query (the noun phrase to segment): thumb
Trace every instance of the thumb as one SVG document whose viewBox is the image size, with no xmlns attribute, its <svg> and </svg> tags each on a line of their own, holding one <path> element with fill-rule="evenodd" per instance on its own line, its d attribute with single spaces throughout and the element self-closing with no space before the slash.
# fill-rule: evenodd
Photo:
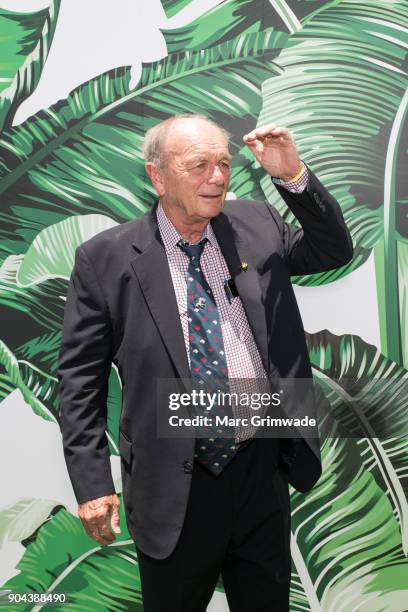
<svg viewBox="0 0 408 612">
<path fill-rule="evenodd" d="M 121 532 L 120 525 L 119 508 L 119 504 L 112 504 L 109 511 L 110 517 L 110 522 L 111 528 L 114 533 L 120 534 Z"/>
</svg>

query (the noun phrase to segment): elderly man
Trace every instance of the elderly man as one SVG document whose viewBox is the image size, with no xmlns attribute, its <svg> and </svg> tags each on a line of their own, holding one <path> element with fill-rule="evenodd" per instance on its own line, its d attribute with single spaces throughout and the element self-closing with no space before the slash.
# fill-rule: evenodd
<svg viewBox="0 0 408 612">
<path fill-rule="evenodd" d="M 120 444 L 124 505 L 128 526 L 137 548 L 145 612 L 204 612 L 221 573 L 231 612 L 266 612 L 288 610 L 290 574 L 290 511 L 288 481 L 301 491 L 310 489 L 322 473 L 317 438 L 284 440 L 253 437 L 251 430 L 242 429 L 234 440 L 158 436 L 157 385 L 158 379 L 192 379 L 196 383 L 215 378 L 222 387 L 235 379 L 267 380 L 271 376 L 311 379 L 311 371 L 301 321 L 289 275 L 321 272 L 346 264 L 352 256 L 352 244 L 338 204 L 301 160 L 289 130 L 273 124 L 254 130 L 243 138 L 302 226 L 285 224 L 277 211 L 266 202 L 226 201 L 231 162 L 226 131 L 204 116 L 183 115 L 170 118 L 148 131 L 145 140 L 146 170 L 160 198 L 151 211 L 142 217 L 99 234 L 78 248 L 66 304 L 59 372 L 61 387 L 61 425 L 66 461 L 79 506 L 79 515 L 89 536 L 102 544 L 111 544 L 119 530 L 119 501 L 113 486 L 106 433 L 106 402 L 108 377 L 112 361 L 118 366 L 123 385 L 123 404 L 120 422 Z"/>
</svg>

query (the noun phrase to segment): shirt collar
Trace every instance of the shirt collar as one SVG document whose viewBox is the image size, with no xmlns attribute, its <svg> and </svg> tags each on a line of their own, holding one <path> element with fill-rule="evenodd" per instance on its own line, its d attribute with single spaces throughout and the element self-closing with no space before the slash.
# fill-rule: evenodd
<svg viewBox="0 0 408 612">
<path fill-rule="evenodd" d="M 165 247 L 165 251 L 169 251 L 178 248 L 177 243 L 183 238 L 166 215 L 160 201 L 159 201 L 156 213 L 159 230 Z M 200 240 L 206 238 L 211 245 L 218 249 L 220 249 L 210 222 L 205 227 Z"/>
</svg>

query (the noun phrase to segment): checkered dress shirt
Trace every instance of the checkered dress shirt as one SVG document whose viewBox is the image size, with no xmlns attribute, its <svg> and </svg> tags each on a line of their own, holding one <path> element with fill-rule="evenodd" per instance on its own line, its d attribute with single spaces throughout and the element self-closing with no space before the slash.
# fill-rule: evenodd
<svg viewBox="0 0 408 612">
<path fill-rule="evenodd" d="M 219 312 L 220 325 L 223 338 L 230 381 L 237 379 L 261 380 L 267 378 L 256 343 L 240 298 L 235 296 L 230 303 L 225 292 L 224 283 L 231 276 L 210 223 L 208 222 L 200 239 L 207 238 L 200 262 L 202 270 L 213 293 Z M 176 298 L 183 334 L 187 356 L 190 364 L 188 328 L 187 291 L 186 279 L 189 261 L 188 256 L 176 245 L 182 237 L 167 217 L 160 202 L 157 209 L 157 222 L 166 253 Z M 293 192 L 299 193 L 306 188 L 308 180 L 307 167 L 305 173 L 294 183 L 284 182 L 277 179 L 272 179 Z M 236 428 L 236 442 L 240 442 L 252 436 L 256 432 L 256 427 Z M 236 406 L 234 410 L 234 417 L 246 417 L 250 416 L 248 408 Z M 253 392 L 266 390 L 253 387 Z"/>
</svg>

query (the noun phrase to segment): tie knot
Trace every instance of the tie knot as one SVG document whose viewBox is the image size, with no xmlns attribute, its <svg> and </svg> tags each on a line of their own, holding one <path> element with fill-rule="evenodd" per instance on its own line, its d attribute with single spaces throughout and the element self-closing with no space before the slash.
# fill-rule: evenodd
<svg viewBox="0 0 408 612">
<path fill-rule="evenodd" d="M 189 244 L 186 240 L 182 239 L 176 245 L 189 257 L 190 261 L 194 261 L 199 262 L 201 256 L 206 242 L 207 242 L 207 238 L 205 238 L 196 244 Z"/>
</svg>

